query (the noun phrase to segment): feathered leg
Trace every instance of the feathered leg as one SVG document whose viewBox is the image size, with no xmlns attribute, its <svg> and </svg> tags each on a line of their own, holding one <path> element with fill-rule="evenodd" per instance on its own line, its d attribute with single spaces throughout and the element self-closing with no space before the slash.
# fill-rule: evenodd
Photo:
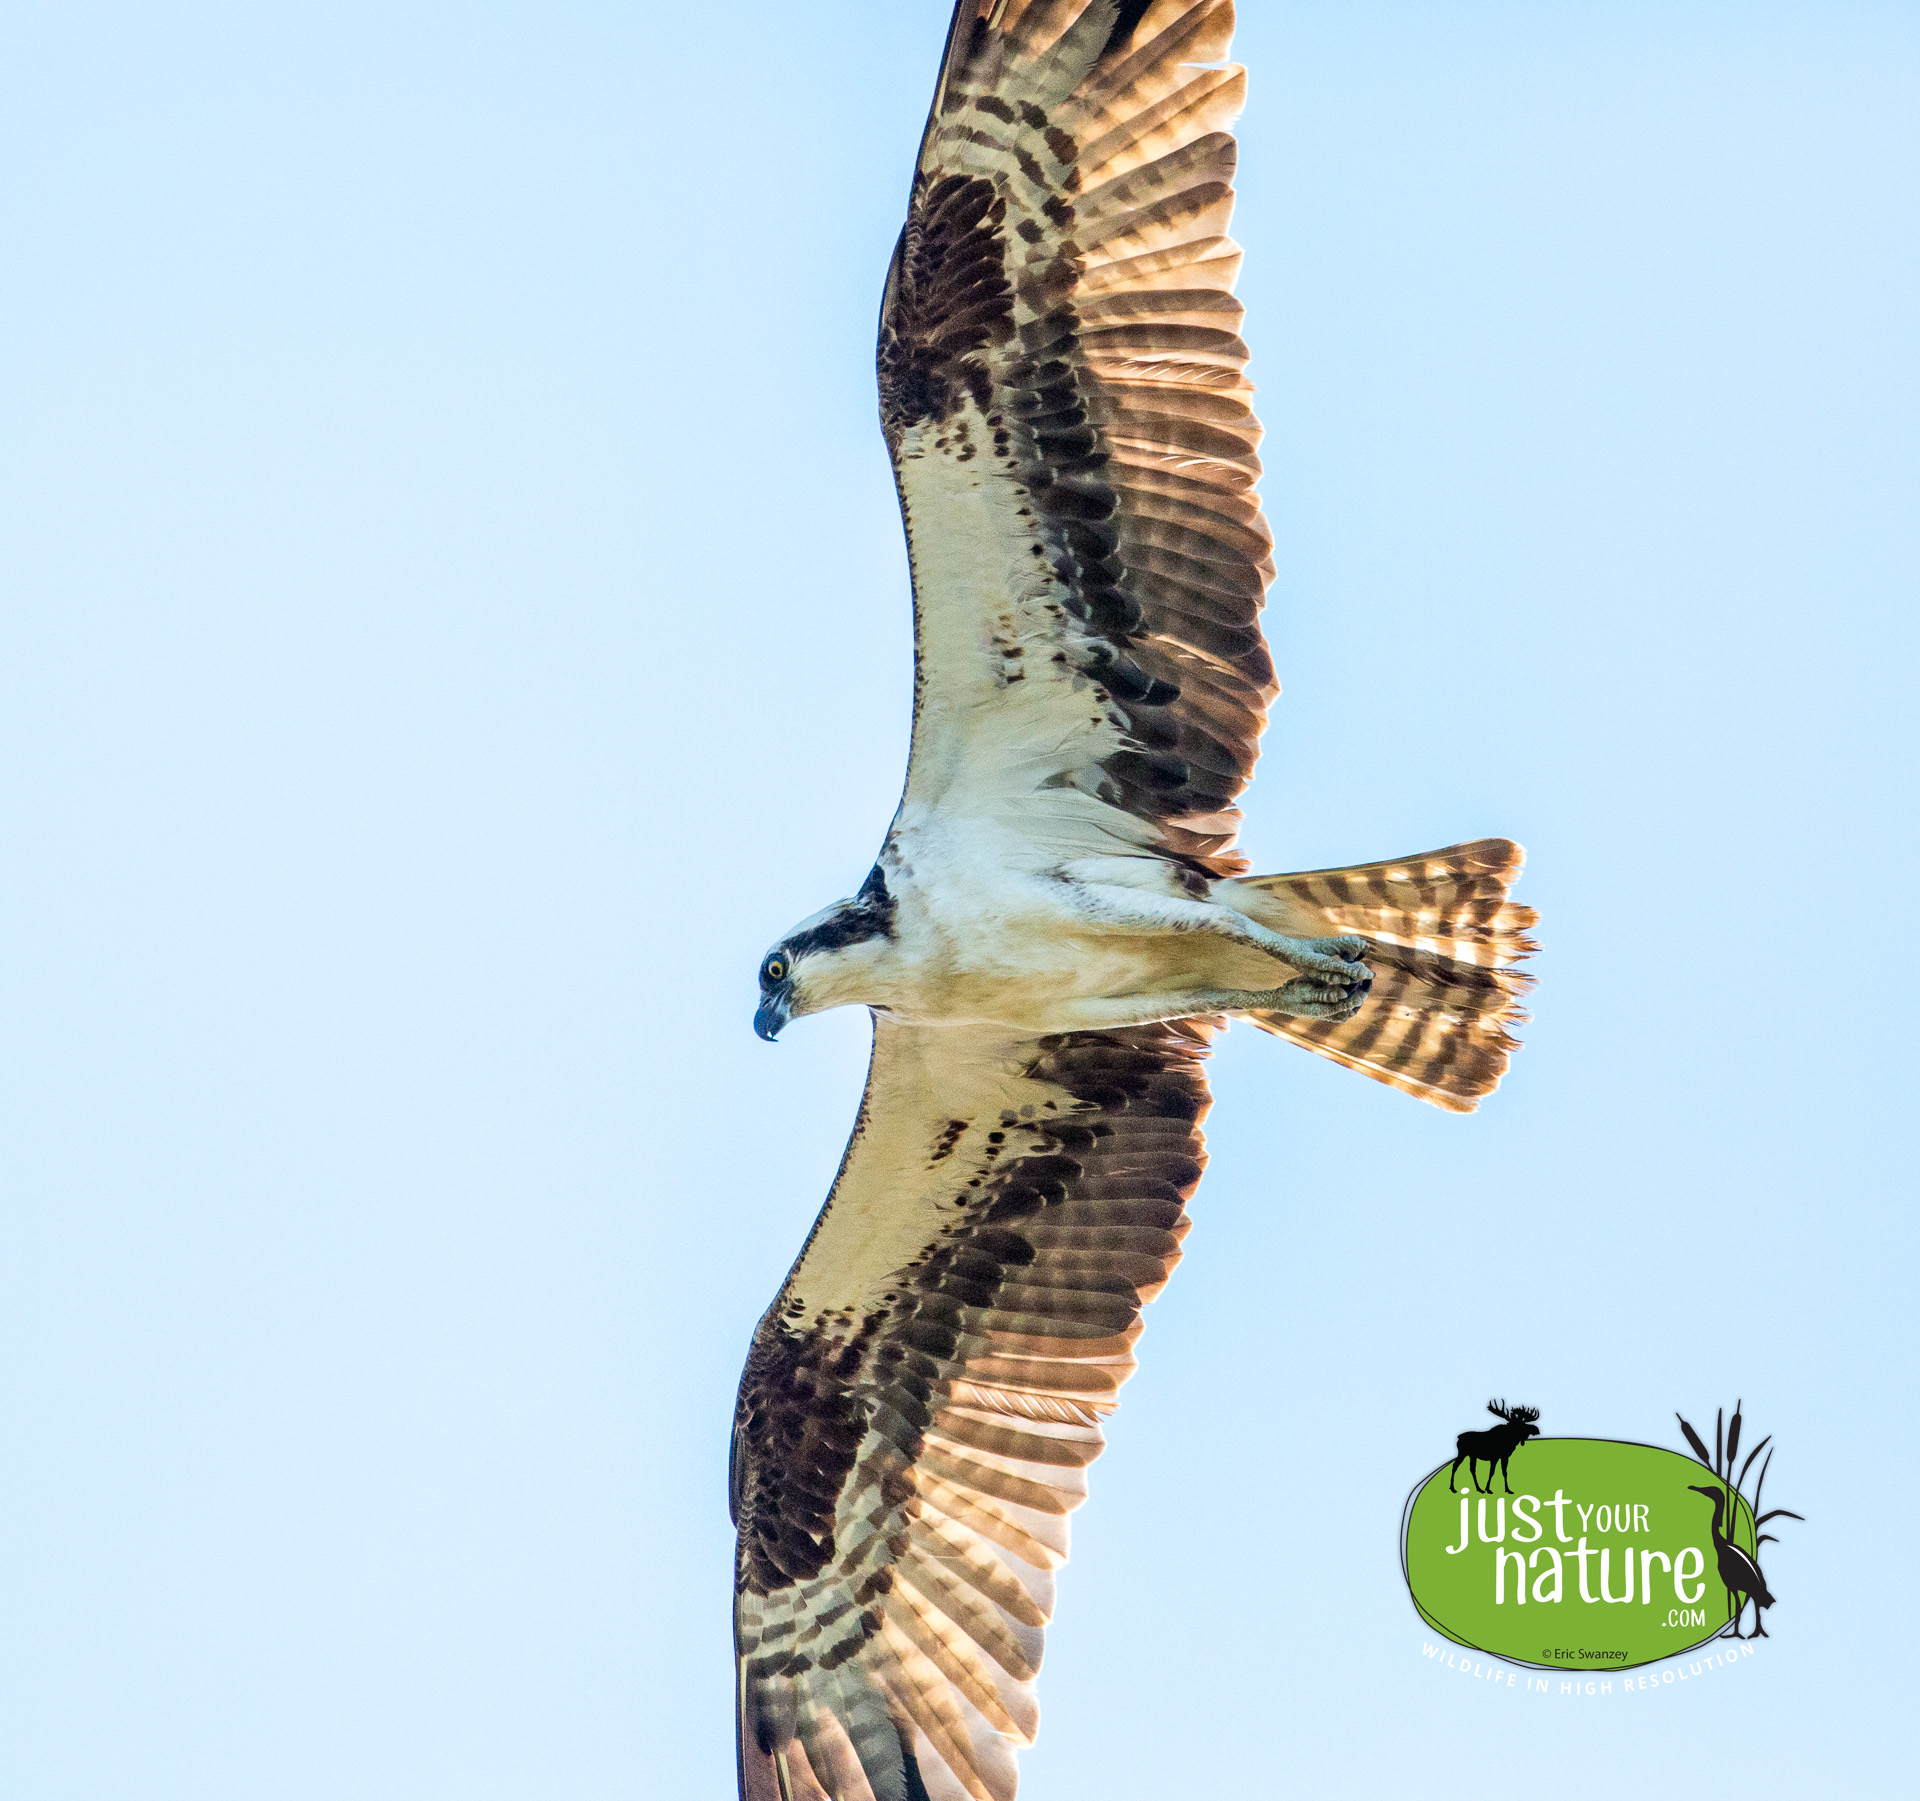
<svg viewBox="0 0 1920 1801">
<path fill-rule="evenodd" d="M 1358 960 L 1368 941 L 1352 933 L 1304 939 L 1274 931 L 1235 909 L 1211 901 L 1169 896 L 1144 888 L 1071 878 L 1063 886 L 1070 906 L 1079 919 L 1117 933 L 1148 935 L 1163 933 L 1205 933 L 1259 951 L 1305 974 L 1348 985 L 1370 982 L 1370 971 Z"/>
</svg>

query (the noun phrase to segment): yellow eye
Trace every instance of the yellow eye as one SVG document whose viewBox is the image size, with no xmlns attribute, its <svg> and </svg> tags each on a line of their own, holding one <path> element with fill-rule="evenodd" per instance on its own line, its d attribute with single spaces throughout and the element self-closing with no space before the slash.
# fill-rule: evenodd
<svg viewBox="0 0 1920 1801">
<path fill-rule="evenodd" d="M 763 978 L 770 983 L 776 983 L 785 979 L 788 972 L 788 965 L 782 957 L 776 955 L 768 958 L 762 969 Z"/>
</svg>

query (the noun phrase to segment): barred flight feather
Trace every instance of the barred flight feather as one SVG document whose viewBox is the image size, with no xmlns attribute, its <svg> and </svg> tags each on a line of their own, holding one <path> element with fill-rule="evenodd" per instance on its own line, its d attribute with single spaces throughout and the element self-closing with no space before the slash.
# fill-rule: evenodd
<svg viewBox="0 0 1920 1801">
<path fill-rule="evenodd" d="M 1254 1023 L 1328 1059 L 1450 1111 L 1469 1112 L 1499 1084 L 1518 1041 L 1508 1028 L 1525 1021 L 1522 1000 L 1535 978 L 1512 965 L 1538 948 L 1527 933 L 1537 920 L 1533 910 L 1506 899 L 1524 859 L 1520 848 L 1506 839 L 1487 839 L 1410 857 L 1343 869 L 1245 879 L 1234 885 L 1267 904 L 1247 909 L 1277 929 L 1309 935 L 1358 934 L 1370 942 L 1362 958 L 1374 972 L 1373 988 L 1356 1016 L 1338 1023 L 1272 1013 L 1249 1013 Z"/>
</svg>

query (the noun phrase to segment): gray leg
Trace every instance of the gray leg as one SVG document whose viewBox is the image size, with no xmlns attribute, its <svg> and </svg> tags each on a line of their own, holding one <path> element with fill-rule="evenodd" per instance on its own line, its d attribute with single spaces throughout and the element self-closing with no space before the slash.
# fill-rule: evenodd
<svg viewBox="0 0 1920 1801">
<path fill-rule="evenodd" d="M 1073 910 L 1086 920 L 1122 933 L 1204 932 L 1257 949 L 1305 974 L 1347 985 L 1371 981 L 1371 973 L 1360 960 L 1368 941 L 1354 934 L 1303 941 L 1274 932 L 1230 908 L 1214 902 L 1172 897 L 1113 883 L 1077 880 L 1069 873 L 1061 886 Z M 1302 1011 L 1304 1006 L 1264 1001 L 1261 1010 Z M 1325 1004 L 1319 995 L 1298 994 L 1293 1001 L 1314 1006 Z"/>
<path fill-rule="evenodd" d="M 1051 1030 L 1108 1030 L 1178 1018 L 1226 1013 L 1279 1012 L 1308 1017 L 1341 1019 L 1352 1016 L 1364 1001 L 1370 977 L 1364 977 L 1352 987 L 1303 976 L 1274 991 L 1204 990 L 1181 993 L 1074 1000 L 1050 1009 Z"/>
</svg>

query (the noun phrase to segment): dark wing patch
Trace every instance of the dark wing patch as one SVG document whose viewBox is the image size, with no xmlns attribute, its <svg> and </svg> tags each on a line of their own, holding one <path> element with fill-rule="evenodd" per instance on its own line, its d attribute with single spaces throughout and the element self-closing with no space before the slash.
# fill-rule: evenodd
<svg viewBox="0 0 1920 1801">
<path fill-rule="evenodd" d="M 834 1556 L 834 1504 L 853 1467 L 865 1421 L 853 1394 L 871 1338 L 883 1320 L 875 1314 L 854 1331 L 757 1334 L 742 1379 L 735 1426 L 734 1520 L 738 1531 L 742 1584 L 761 1594 L 819 1574 Z"/>
<path fill-rule="evenodd" d="M 1126 47 L 1135 29 L 1151 4 L 1151 0 L 1121 0 L 1111 31 L 1100 53 L 1102 59 L 1111 58 Z"/>
<path fill-rule="evenodd" d="M 984 413 L 990 403 L 992 380 L 981 352 L 1008 336 L 1012 299 L 1003 268 L 1002 229 L 1006 207 L 989 180 L 954 175 L 934 178 L 917 176 L 910 209 L 889 276 L 877 361 L 882 423 L 889 437 L 913 424 L 946 421 L 966 393 Z"/>
</svg>

